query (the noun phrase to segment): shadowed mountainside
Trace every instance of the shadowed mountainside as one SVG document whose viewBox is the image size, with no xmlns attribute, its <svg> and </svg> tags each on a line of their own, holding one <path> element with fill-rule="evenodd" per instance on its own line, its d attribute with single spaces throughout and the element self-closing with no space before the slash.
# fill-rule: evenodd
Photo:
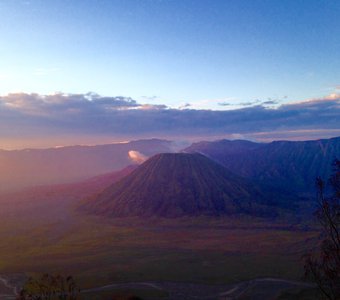
<svg viewBox="0 0 340 300">
<path fill-rule="evenodd" d="M 323 178 L 328 178 L 331 172 L 331 165 L 334 159 L 340 157 L 340 137 L 336 138 L 312 141 L 300 141 L 296 142 L 284 141 L 276 141 L 269 143 L 256 143 L 248 141 L 236 140 L 234 141 L 224 140 L 212 142 L 202 142 L 196 143 L 185 149 L 184 152 L 191 153 L 201 153 L 222 164 L 233 172 L 241 176 L 253 179 L 261 182 L 292 191 L 301 192 L 314 193 L 315 183 L 315 178 L 319 176 Z"/>
<path fill-rule="evenodd" d="M 15 216 L 18 219 L 26 219 L 30 218 L 39 219 L 50 218 L 53 216 L 66 222 L 71 221 L 72 217 L 70 216 L 73 210 L 73 206 L 85 197 L 88 197 L 105 189 L 113 183 L 118 181 L 129 174 L 138 167 L 136 165 L 131 165 L 119 171 L 115 171 L 88 179 L 84 181 L 67 184 L 50 185 L 44 186 L 39 186 L 28 188 L 18 191 L 4 193 L 0 194 L 0 218 L 2 218 L 3 214 Z"/>
<path fill-rule="evenodd" d="M 36 149 L 16 150 L 10 151 L 0 150 L 0 164 L 1 168 L 0 177 L 0 191 L 16 189 L 38 185 L 45 185 L 67 183 L 78 181 L 109 172 L 119 170 L 135 162 L 129 156 L 129 150 L 137 151 L 147 157 L 151 156 L 157 153 L 173 151 L 173 146 L 171 142 L 163 140 L 152 139 L 150 140 L 141 140 L 124 143 L 90 146 L 75 146 L 45 149 Z"/>
<path fill-rule="evenodd" d="M 226 169 L 221 165 L 200 154 L 187 154 L 183 153 L 171 154 L 167 153 L 153 156 L 129 175 L 106 189 L 102 192 L 87 199 L 81 204 L 80 209 L 100 215 L 121 217 L 130 216 L 155 216 L 174 217 L 186 215 L 217 215 L 246 214 L 265 216 L 276 216 L 276 208 L 290 208 L 294 206 L 291 199 L 278 193 L 274 193 L 234 174 Z"/>
</svg>

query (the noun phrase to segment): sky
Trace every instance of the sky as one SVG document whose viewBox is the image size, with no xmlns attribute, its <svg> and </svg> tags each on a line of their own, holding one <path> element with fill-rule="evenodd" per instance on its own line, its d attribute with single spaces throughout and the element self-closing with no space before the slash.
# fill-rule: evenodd
<svg viewBox="0 0 340 300">
<path fill-rule="evenodd" d="M 236 137 L 265 140 L 278 139 L 302 139 L 328 137 L 340 135 L 340 2 L 329 0 L 234 0 L 107 0 L 57 1 L 35 0 L 0 0 L 1 25 L 0 30 L 0 148 L 44 147 L 76 143 L 97 143 L 152 136 L 171 138 L 231 138 Z M 237 121 L 232 121 L 237 114 Z"/>
</svg>

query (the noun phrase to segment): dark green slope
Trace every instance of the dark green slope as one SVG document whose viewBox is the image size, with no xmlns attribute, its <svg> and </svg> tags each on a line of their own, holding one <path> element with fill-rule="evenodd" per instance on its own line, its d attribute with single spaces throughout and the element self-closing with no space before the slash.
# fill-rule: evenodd
<svg viewBox="0 0 340 300">
<path fill-rule="evenodd" d="M 87 200 L 81 207 L 82 209 L 95 214 L 110 216 L 159 216 L 172 217 L 188 215 L 218 215 L 242 213 L 256 215 L 274 216 L 277 212 L 274 208 L 282 199 L 277 199 L 249 181 L 231 173 L 221 165 L 200 154 L 192 154 L 178 153 L 176 154 L 159 154 L 154 156 L 139 167 L 129 175 L 100 193 Z"/>
</svg>

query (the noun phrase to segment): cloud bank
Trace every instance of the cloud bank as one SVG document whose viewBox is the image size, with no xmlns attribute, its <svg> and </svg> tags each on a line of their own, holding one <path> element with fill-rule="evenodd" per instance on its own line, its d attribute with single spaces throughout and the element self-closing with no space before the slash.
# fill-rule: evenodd
<svg viewBox="0 0 340 300">
<path fill-rule="evenodd" d="M 210 136 L 238 136 L 247 138 L 270 139 L 270 135 L 275 139 L 294 137 L 294 133 L 299 133 L 299 137 L 330 136 L 340 135 L 340 94 L 333 94 L 322 98 L 288 104 L 283 104 L 274 108 L 266 106 L 265 103 L 233 110 L 218 111 L 210 110 L 198 110 L 190 109 L 190 106 L 173 109 L 163 105 L 141 104 L 135 100 L 127 97 L 103 97 L 95 93 L 79 94 L 63 94 L 45 95 L 19 93 L 0 96 L 0 139 L 25 139 L 34 138 L 38 139 L 68 136 L 74 136 L 74 143 L 77 143 L 77 136 L 108 136 L 124 138 L 138 138 L 154 136 L 172 138 L 181 137 L 199 137 L 206 138 Z"/>
</svg>

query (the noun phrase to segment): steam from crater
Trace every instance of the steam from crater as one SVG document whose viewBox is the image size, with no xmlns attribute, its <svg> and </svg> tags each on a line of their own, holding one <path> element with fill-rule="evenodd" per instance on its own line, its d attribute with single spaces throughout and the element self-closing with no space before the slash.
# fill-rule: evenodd
<svg viewBox="0 0 340 300">
<path fill-rule="evenodd" d="M 148 159 L 147 158 L 146 156 L 139 152 L 134 150 L 130 150 L 128 153 L 130 159 L 134 162 L 138 164 L 140 164 L 144 162 L 144 161 Z"/>
</svg>

